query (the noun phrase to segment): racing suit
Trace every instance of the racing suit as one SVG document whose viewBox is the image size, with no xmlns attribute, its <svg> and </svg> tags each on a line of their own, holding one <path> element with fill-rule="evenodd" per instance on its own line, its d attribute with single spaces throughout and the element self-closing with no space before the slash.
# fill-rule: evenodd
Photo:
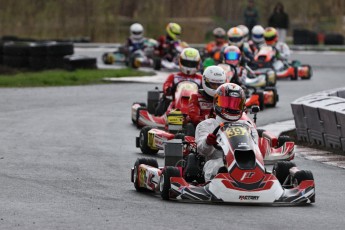
<svg viewBox="0 0 345 230">
<path fill-rule="evenodd" d="M 273 47 L 276 51 L 276 55 L 275 55 L 277 59 L 273 64 L 273 67 L 275 71 L 279 71 L 285 68 L 283 67 L 286 66 L 288 62 L 288 60 L 290 56 L 290 50 L 287 44 L 283 42 L 277 42 Z"/>
<path fill-rule="evenodd" d="M 156 52 L 160 57 L 165 58 L 169 61 L 172 61 L 175 55 L 176 55 L 175 44 L 176 42 L 180 42 L 179 41 L 175 41 L 168 36 L 163 36 L 163 35 L 158 38 L 158 42 L 159 44 L 157 48 L 157 52 Z"/>
<path fill-rule="evenodd" d="M 134 38 L 129 37 L 126 42 L 125 46 L 127 50 L 129 55 L 136 51 L 137 50 L 144 49 L 146 38 L 142 38 L 138 40 L 136 39 L 132 39 Z"/>
<path fill-rule="evenodd" d="M 206 162 L 203 168 L 204 176 L 206 181 L 210 180 L 216 175 L 218 171 L 224 164 L 223 154 L 222 151 L 215 149 L 212 145 L 208 145 L 206 142 L 207 136 L 214 131 L 214 129 L 218 126 L 223 122 L 229 122 L 216 115 L 216 119 L 212 118 L 200 122 L 196 128 L 195 139 L 197 146 L 198 153 L 205 156 Z M 258 133 L 256 129 L 255 123 L 252 122 L 244 112 L 242 116 L 239 121 L 235 121 L 235 123 L 244 123 L 248 125 L 251 129 L 251 135 L 254 141 L 255 145 L 258 149 L 258 137 L 259 139 Z"/>
<path fill-rule="evenodd" d="M 199 93 L 191 95 L 188 106 L 189 111 L 188 112 L 188 116 L 191 121 L 195 126 L 199 124 L 202 121 L 209 118 L 214 117 L 213 112 L 213 97 L 209 96 L 204 90 L 199 90 Z"/>
<path fill-rule="evenodd" d="M 216 63 L 220 63 L 222 60 L 222 50 L 226 44 L 226 42 L 225 41 L 220 43 L 218 43 L 214 41 L 213 41 L 209 43 L 205 46 L 205 52 L 207 57 L 211 57 Z"/>
<path fill-rule="evenodd" d="M 168 97 L 172 97 L 172 101 L 174 101 L 174 96 L 177 84 L 182 81 L 191 81 L 195 82 L 198 86 L 200 89 L 202 80 L 202 76 L 199 74 L 188 75 L 181 72 L 177 72 L 179 73 L 174 73 L 169 75 L 163 85 L 163 96 L 160 100 L 157 106 L 155 113 L 156 116 L 160 116 L 164 114 L 164 113 L 167 109 L 171 101 Z"/>
</svg>

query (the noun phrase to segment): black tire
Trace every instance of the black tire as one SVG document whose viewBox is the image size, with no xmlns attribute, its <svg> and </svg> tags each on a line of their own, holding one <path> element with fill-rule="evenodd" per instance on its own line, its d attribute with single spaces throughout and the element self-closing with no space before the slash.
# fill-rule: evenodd
<svg viewBox="0 0 345 230">
<path fill-rule="evenodd" d="M 257 130 L 259 137 L 262 137 L 263 136 L 263 132 L 267 131 L 263 129 L 257 129 Z"/>
<path fill-rule="evenodd" d="M 138 177 L 138 169 L 140 164 L 145 164 L 153 167 L 158 168 L 158 163 L 156 159 L 148 158 L 138 158 L 135 163 L 134 166 L 134 168 L 133 181 L 135 189 L 139 192 L 146 191 L 148 191 L 144 188 L 140 188 L 139 184 L 137 183 L 139 182 Z"/>
<path fill-rule="evenodd" d="M 30 43 L 24 42 L 7 42 L 9 43 L 5 43 L 3 47 L 3 53 L 5 56 L 20 57 L 27 57 L 31 54 L 29 53 L 30 47 Z"/>
<path fill-rule="evenodd" d="M 135 102 L 131 104 L 133 105 L 132 106 L 135 104 L 139 104 L 141 106 L 137 109 L 142 108 L 146 108 L 146 103 L 140 102 Z M 135 121 L 132 117 L 131 121 L 132 119 L 132 123 L 136 125 L 137 121 L 136 123 L 136 119 Z"/>
<path fill-rule="evenodd" d="M 161 68 L 161 59 L 159 57 L 155 57 L 154 59 L 153 57 L 153 69 L 156 70 L 160 70 Z"/>
<path fill-rule="evenodd" d="M 286 161 L 279 161 L 274 164 L 272 172 L 276 177 L 280 183 L 282 186 L 284 182 L 289 175 L 289 169 L 296 166 L 294 162 Z"/>
<path fill-rule="evenodd" d="M 30 69 L 35 70 L 44 70 L 46 67 L 46 57 L 30 57 L 29 59 L 29 63 Z"/>
<path fill-rule="evenodd" d="M 298 186 L 302 181 L 309 180 L 314 180 L 314 178 L 312 172 L 308 170 L 299 170 L 301 171 L 297 171 L 294 175 L 292 179 L 293 183 L 294 186 Z"/>
<path fill-rule="evenodd" d="M 43 43 L 31 43 L 30 46 L 29 52 L 31 57 L 46 57 L 47 55 L 47 45 L 50 43 L 46 42 L 41 42 Z"/>
<path fill-rule="evenodd" d="M 291 137 L 284 135 L 282 135 L 278 137 L 278 147 L 279 147 L 283 146 L 285 142 L 291 142 L 293 141 Z"/>
<path fill-rule="evenodd" d="M 85 69 L 97 69 L 97 62 L 96 58 L 84 56 L 74 55 L 69 55 L 64 57 L 64 68 L 68 70 Z"/>
<path fill-rule="evenodd" d="M 143 154 L 151 155 L 156 154 L 157 154 L 159 150 L 157 149 L 153 149 L 148 146 L 148 133 L 152 128 L 153 127 L 146 126 L 142 128 L 139 135 L 139 146 Z"/>
<path fill-rule="evenodd" d="M 312 77 L 313 73 L 312 69 L 310 65 L 306 65 L 304 66 L 308 67 L 309 70 L 308 73 L 307 77 L 303 77 L 300 79 L 304 80 L 308 80 Z"/>
<path fill-rule="evenodd" d="M 275 107 L 279 99 L 278 96 L 277 89 L 274 87 L 267 87 L 266 86 L 265 91 L 272 91 L 273 93 L 274 100 L 273 104 L 268 104 L 265 106 L 270 107 Z"/>
<path fill-rule="evenodd" d="M 53 42 L 47 44 L 47 55 L 50 56 L 59 56 L 61 57 L 67 55 L 72 55 L 74 52 L 74 48 L 73 43 L 65 42 Z"/>
<path fill-rule="evenodd" d="M 172 177 L 181 177 L 179 169 L 177 167 L 167 166 L 163 171 L 163 172 L 160 179 L 160 193 L 163 200 L 169 200 L 170 196 L 169 195 L 171 186 L 170 179 Z"/>
<path fill-rule="evenodd" d="M 290 78 L 292 80 L 298 80 L 298 67 L 294 67 L 294 75 L 291 75 Z"/>
<path fill-rule="evenodd" d="M 195 127 L 193 123 L 187 123 L 185 126 L 185 133 L 187 136 L 191 136 L 195 137 Z"/>
<path fill-rule="evenodd" d="M 28 68 L 29 66 L 29 60 L 28 56 L 3 56 L 3 63 L 6 67 L 7 66 L 15 68 Z"/>
<path fill-rule="evenodd" d="M 47 68 L 50 69 L 63 69 L 64 67 L 64 56 L 47 56 L 46 61 L 45 63 Z"/>
</svg>

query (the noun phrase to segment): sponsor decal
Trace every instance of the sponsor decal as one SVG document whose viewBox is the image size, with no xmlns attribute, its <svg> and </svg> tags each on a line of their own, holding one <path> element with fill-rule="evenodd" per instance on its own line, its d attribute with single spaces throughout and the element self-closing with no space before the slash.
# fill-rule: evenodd
<svg viewBox="0 0 345 230">
<path fill-rule="evenodd" d="M 239 198 L 239 200 L 259 200 L 259 196 L 253 196 L 249 195 L 245 196 L 246 195 L 240 195 Z"/>
<path fill-rule="evenodd" d="M 145 187 L 146 181 L 147 180 L 146 169 L 142 168 L 141 167 L 139 173 L 140 183 L 140 187 Z"/>
<path fill-rule="evenodd" d="M 253 172 L 246 172 L 244 173 L 243 174 L 241 180 L 242 181 L 246 179 L 249 179 L 253 177 L 255 173 Z"/>
</svg>

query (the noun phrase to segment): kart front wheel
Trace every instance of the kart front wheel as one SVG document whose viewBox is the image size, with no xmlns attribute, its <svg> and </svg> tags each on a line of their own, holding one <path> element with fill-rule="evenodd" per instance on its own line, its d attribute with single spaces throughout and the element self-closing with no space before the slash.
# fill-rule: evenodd
<svg viewBox="0 0 345 230">
<path fill-rule="evenodd" d="M 154 154 L 158 154 L 156 153 L 160 150 L 156 149 L 152 149 L 148 144 L 148 142 L 149 136 L 148 138 L 148 133 L 152 128 L 153 127 L 146 126 L 141 129 L 139 136 L 139 147 L 141 150 L 143 154 L 151 155 Z"/>
<path fill-rule="evenodd" d="M 156 159 L 148 158 L 138 158 L 135 163 L 134 165 L 133 176 L 133 181 L 135 189 L 139 192 L 145 191 L 147 189 L 140 187 L 140 177 L 139 179 L 140 174 L 138 170 L 139 170 L 139 165 L 143 164 L 148 165 L 153 167 L 158 168 L 158 163 Z"/>
<path fill-rule="evenodd" d="M 308 180 L 314 180 L 314 178 L 312 172 L 308 170 L 299 170 L 301 171 L 297 171 L 294 175 L 292 179 L 293 186 L 296 187 L 303 181 Z"/>
<path fill-rule="evenodd" d="M 289 175 L 291 173 L 289 172 L 290 168 L 295 167 L 296 167 L 295 163 L 287 161 L 279 161 L 274 164 L 272 172 L 276 177 L 280 183 L 282 186 Z"/>
<path fill-rule="evenodd" d="M 176 167 L 171 166 L 167 166 L 163 171 L 163 172 L 160 178 L 159 189 L 160 187 L 160 193 L 163 200 L 169 200 L 170 196 L 170 191 L 171 187 L 170 178 L 173 177 L 181 177 L 179 169 Z"/>
<path fill-rule="evenodd" d="M 284 145 L 286 141 L 287 142 L 291 142 L 292 140 L 292 138 L 288 136 L 284 135 L 282 135 L 278 137 L 278 147 L 280 147 Z"/>
</svg>

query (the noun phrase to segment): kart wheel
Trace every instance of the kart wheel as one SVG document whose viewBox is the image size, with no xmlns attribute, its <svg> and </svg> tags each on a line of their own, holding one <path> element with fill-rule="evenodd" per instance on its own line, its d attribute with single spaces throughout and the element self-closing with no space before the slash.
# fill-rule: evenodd
<svg viewBox="0 0 345 230">
<path fill-rule="evenodd" d="M 153 167 L 158 168 L 158 163 L 156 159 L 148 158 L 138 158 L 135 163 L 134 165 L 133 176 L 133 181 L 135 189 L 139 192 L 145 191 L 146 190 L 145 188 L 141 188 L 139 182 L 140 184 L 139 178 L 139 174 L 138 169 L 139 171 L 139 165 L 142 164 L 148 165 Z"/>
<path fill-rule="evenodd" d="M 259 104 L 258 106 L 260 107 L 260 111 L 263 111 L 265 107 L 264 98 L 264 93 L 262 91 L 258 91 L 254 93 L 252 93 L 258 95 L 259 97 Z"/>
<path fill-rule="evenodd" d="M 313 74 L 313 73 L 312 69 L 310 65 L 306 65 L 304 66 L 308 68 L 308 75 L 305 77 L 300 78 L 303 80 L 307 80 L 311 78 Z"/>
<path fill-rule="evenodd" d="M 135 102 L 131 104 L 133 105 L 132 106 L 136 104 L 139 104 L 141 106 L 137 109 L 142 108 L 146 108 L 146 103 L 140 102 Z M 133 119 L 131 119 L 133 124 L 136 125 L 137 123 L 137 121 L 132 118 Z"/>
<path fill-rule="evenodd" d="M 293 141 L 291 137 L 284 135 L 280 136 L 278 138 L 278 147 L 279 147 L 283 146 L 285 142 L 291 142 Z"/>
<path fill-rule="evenodd" d="M 163 171 L 163 172 L 160 178 L 159 189 L 160 187 L 160 193 L 163 200 L 169 200 L 170 196 L 169 197 L 171 185 L 170 180 L 171 177 L 181 177 L 179 169 L 177 167 L 167 166 Z"/>
<path fill-rule="evenodd" d="M 314 180 L 312 172 L 308 170 L 299 170 L 301 171 L 297 171 L 294 175 L 292 179 L 293 187 L 297 187 L 302 181 L 309 180 Z"/>
<path fill-rule="evenodd" d="M 276 177 L 282 186 L 289 175 L 290 174 L 289 172 L 290 168 L 295 167 L 296 167 L 295 163 L 294 162 L 284 161 L 279 161 L 274 164 L 272 172 Z"/>
<path fill-rule="evenodd" d="M 149 154 L 147 155 L 158 154 L 156 153 L 160 150 L 156 149 L 153 149 L 148 146 L 148 133 L 152 128 L 153 127 L 146 126 L 141 129 L 139 136 L 139 146 L 143 154 Z"/>
<path fill-rule="evenodd" d="M 290 76 L 290 79 L 293 80 L 298 80 L 298 67 L 294 67 L 294 74 Z"/>
<path fill-rule="evenodd" d="M 257 130 L 259 137 L 262 137 L 263 133 L 263 132 L 267 131 L 263 129 L 257 129 Z"/>
<path fill-rule="evenodd" d="M 277 78 L 275 70 L 274 72 L 273 70 L 274 74 L 274 80 L 272 81 L 268 81 L 268 86 L 275 86 L 277 81 Z"/>
</svg>

